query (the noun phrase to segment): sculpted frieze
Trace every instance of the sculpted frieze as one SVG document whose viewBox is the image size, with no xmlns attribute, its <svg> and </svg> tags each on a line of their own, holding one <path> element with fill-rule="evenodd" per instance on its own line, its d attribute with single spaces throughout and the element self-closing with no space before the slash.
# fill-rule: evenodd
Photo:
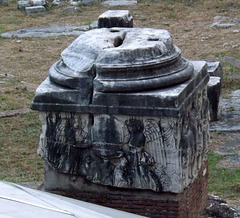
<svg viewBox="0 0 240 218">
<path fill-rule="evenodd" d="M 143 117 L 120 115 L 115 116 L 103 114 L 95 115 L 72 113 L 42 112 L 41 117 L 43 128 L 38 153 L 43 157 L 52 168 L 62 173 L 73 175 L 82 176 L 88 181 L 105 185 L 124 188 L 145 189 L 153 190 L 157 192 L 166 191 L 178 192 L 182 189 L 196 176 L 201 164 L 205 152 L 208 139 L 208 104 L 205 89 L 188 108 L 184 116 L 178 118 L 164 117 Z"/>
</svg>

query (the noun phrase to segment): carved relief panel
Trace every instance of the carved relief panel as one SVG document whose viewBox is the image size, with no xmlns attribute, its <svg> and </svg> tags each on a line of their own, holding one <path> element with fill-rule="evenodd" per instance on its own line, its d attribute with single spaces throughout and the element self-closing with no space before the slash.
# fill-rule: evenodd
<svg viewBox="0 0 240 218">
<path fill-rule="evenodd" d="M 201 93 L 199 93 L 194 102 L 188 107 L 183 116 L 177 118 L 167 117 L 131 117 L 123 115 L 107 115 L 105 114 L 93 115 L 73 113 L 42 113 L 41 118 L 43 126 L 43 130 L 40 141 L 40 145 L 38 152 L 47 162 L 52 167 L 60 172 L 72 175 L 79 175 L 92 182 L 116 187 L 140 189 L 149 189 L 157 192 L 168 191 L 177 193 L 187 186 L 197 174 L 202 163 L 208 139 L 208 102 L 206 96 L 206 90 Z"/>
</svg>

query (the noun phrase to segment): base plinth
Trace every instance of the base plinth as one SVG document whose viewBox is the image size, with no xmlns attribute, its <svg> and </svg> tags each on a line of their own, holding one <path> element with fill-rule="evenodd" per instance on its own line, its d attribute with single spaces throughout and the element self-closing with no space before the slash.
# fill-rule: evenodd
<svg viewBox="0 0 240 218">
<path fill-rule="evenodd" d="M 48 166 L 46 164 L 46 175 L 49 179 L 45 181 L 45 190 L 56 193 L 61 194 L 81 200 L 96 204 L 144 216 L 150 217 L 179 218 L 200 217 L 207 205 L 208 193 L 208 172 L 207 161 L 205 161 L 199 171 L 198 175 L 188 187 L 182 192 L 177 194 L 171 193 L 157 193 L 152 191 L 121 189 L 112 187 L 89 183 L 81 177 L 74 176 L 70 177 L 64 174 L 60 174 Z"/>
</svg>

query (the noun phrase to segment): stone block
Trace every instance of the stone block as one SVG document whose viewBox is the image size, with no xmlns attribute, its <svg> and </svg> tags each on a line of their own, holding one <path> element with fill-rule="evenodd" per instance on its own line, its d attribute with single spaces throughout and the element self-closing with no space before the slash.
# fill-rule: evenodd
<svg viewBox="0 0 240 218">
<path fill-rule="evenodd" d="M 39 149 L 39 153 L 51 167 L 60 173 L 70 175 L 80 176 L 86 181 L 104 186 L 110 186 L 115 188 L 152 190 L 159 193 L 163 192 L 180 193 L 196 178 L 203 162 L 208 140 L 208 124 L 209 113 L 206 86 L 209 79 L 206 62 L 202 61 L 188 61 L 181 57 L 181 50 L 173 45 L 172 39 L 168 31 L 164 30 L 132 28 L 102 28 L 86 32 L 77 39 L 66 49 L 61 54 L 61 59 L 50 68 L 49 76 L 38 88 L 31 108 L 43 111 L 41 115 L 43 130 Z M 83 187 L 79 186 L 78 192 Z"/>
<path fill-rule="evenodd" d="M 52 3 L 52 5 L 58 5 L 63 4 L 63 1 L 59 0 L 53 0 Z"/>
<path fill-rule="evenodd" d="M 221 115 L 221 103 L 220 105 L 221 97 L 221 88 L 222 90 L 221 83 L 221 79 L 222 78 L 218 77 L 211 76 L 209 81 L 208 84 L 207 89 L 207 93 L 209 101 L 210 119 L 212 121 L 214 121 L 219 120 L 219 119 Z"/>
<path fill-rule="evenodd" d="M 22 0 L 18 1 L 17 5 L 18 3 L 18 7 L 21 11 L 25 11 L 26 6 L 27 7 L 31 7 L 32 6 L 30 0 Z"/>
<path fill-rule="evenodd" d="M 210 110 L 210 120 L 213 121 L 219 120 L 221 115 L 221 100 L 222 90 L 223 74 L 223 70 L 221 65 L 220 62 L 207 62 L 208 70 L 209 76 L 210 74 L 210 79 L 207 88 L 208 98 L 210 106 L 209 108 Z"/>
<path fill-rule="evenodd" d="M 11 0 L 0 0 L 0 5 L 6 4 L 6 3 L 10 1 Z"/>
<path fill-rule="evenodd" d="M 103 28 L 120 27 L 133 27 L 133 18 L 130 14 L 128 10 L 108 10 L 98 17 L 98 28 Z"/>
<path fill-rule="evenodd" d="M 82 4 L 86 5 L 89 4 L 93 4 L 94 2 L 98 2 L 98 0 L 80 0 L 79 3 Z"/>
<path fill-rule="evenodd" d="M 180 49 L 173 44 L 172 38 L 168 31 L 146 28 L 118 28 L 114 27 L 91 30 L 83 34 L 61 53 L 61 59 L 52 66 L 49 71 L 49 77 L 38 87 L 31 108 L 41 111 L 42 132 L 38 149 L 38 153 L 45 161 L 45 189 L 51 191 L 60 191 L 67 195 L 73 194 L 81 199 L 152 217 L 192 217 L 199 215 L 206 203 L 207 189 L 207 169 L 204 157 L 206 153 L 209 136 L 209 108 L 207 94 L 207 84 L 209 80 L 206 61 L 189 61 L 182 58 Z"/>
<path fill-rule="evenodd" d="M 28 14 L 41 14 L 46 13 L 46 8 L 43 6 L 33 6 L 29 7 L 25 7 L 25 12 Z"/>
<path fill-rule="evenodd" d="M 44 0 L 32 0 L 30 1 L 32 6 L 42 6 L 46 5 L 46 1 Z"/>
<path fill-rule="evenodd" d="M 107 6 L 127 6 L 136 5 L 137 3 L 137 1 L 135 0 L 107 0 L 103 2 L 102 1 L 102 5 Z"/>
<path fill-rule="evenodd" d="M 221 23 L 218 22 L 211 24 L 211 27 L 224 28 L 230 28 L 234 26 L 236 26 L 236 24 L 234 23 Z"/>
<path fill-rule="evenodd" d="M 233 57 L 225 56 L 221 59 L 225 62 L 226 62 L 231 65 L 239 69 L 240 69 L 240 60 Z"/>
<path fill-rule="evenodd" d="M 208 69 L 207 69 L 210 76 L 213 76 L 220 77 L 222 83 L 223 79 L 223 70 L 221 65 L 220 62 L 207 62 L 207 65 Z"/>
</svg>

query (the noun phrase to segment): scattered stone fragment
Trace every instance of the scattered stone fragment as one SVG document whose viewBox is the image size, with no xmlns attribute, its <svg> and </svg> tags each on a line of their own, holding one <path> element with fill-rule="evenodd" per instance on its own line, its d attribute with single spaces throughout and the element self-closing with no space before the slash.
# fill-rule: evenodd
<svg viewBox="0 0 240 218">
<path fill-rule="evenodd" d="M 223 44 L 223 47 L 226 49 L 232 48 L 231 47 L 228 42 L 227 42 Z"/>
<path fill-rule="evenodd" d="M 234 18 L 233 21 L 240 24 L 240 19 L 238 18 Z"/>
<path fill-rule="evenodd" d="M 238 90 L 234 91 L 231 98 L 223 99 L 221 101 L 221 108 L 222 110 L 221 117 L 222 118 L 217 121 L 213 122 L 210 123 L 210 130 L 213 131 L 240 131 L 240 92 L 239 90 L 237 91 Z"/>
<path fill-rule="evenodd" d="M 30 0 L 31 5 L 34 6 L 42 6 L 46 5 L 46 1 L 44 0 Z"/>
<path fill-rule="evenodd" d="M 222 108 L 225 112 L 236 112 L 240 111 L 240 98 L 235 96 L 235 97 L 228 98 L 226 99 L 222 99 L 222 104 L 221 102 Z"/>
<path fill-rule="evenodd" d="M 235 29 L 234 31 L 233 29 L 233 33 L 239 33 L 240 31 L 239 29 Z"/>
<path fill-rule="evenodd" d="M 219 61 L 215 62 L 207 62 L 208 68 L 208 72 L 210 76 L 213 76 L 220 77 L 222 81 L 223 79 L 223 70 L 221 65 Z"/>
<path fill-rule="evenodd" d="M 221 23 L 217 22 L 212 24 L 211 23 L 211 27 L 225 28 L 229 28 L 234 26 L 237 24 L 233 23 Z"/>
<path fill-rule="evenodd" d="M 98 28 L 98 21 L 94 21 L 89 25 L 90 29 L 94 29 Z"/>
<path fill-rule="evenodd" d="M 233 169 L 240 168 L 240 157 L 239 153 L 238 156 L 236 153 L 232 154 L 234 152 L 229 151 L 229 153 L 221 151 L 216 152 L 221 155 L 225 155 L 224 156 L 218 163 L 217 166 L 224 167 L 228 169 Z M 239 148 L 238 151 L 240 152 Z"/>
<path fill-rule="evenodd" d="M 46 8 L 45 8 L 47 5 L 46 0 L 19 0 L 18 3 L 18 8 L 22 11 L 28 13 L 26 14 L 39 13 L 46 13 Z"/>
<path fill-rule="evenodd" d="M 220 62 L 207 62 L 208 68 L 208 72 L 210 76 L 210 79 L 208 83 L 207 90 L 208 100 L 209 98 L 210 119 L 211 121 L 215 121 L 219 119 L 221 115 L 221 107 L 220 105 L 222 88 L 223 74 L 222 66 L 221 66 Z"/>
<path fill-rule="evenodd" d="M 63 1 L 59 0 L 55 0 L 50 4 L 58 6 L 59 5 L 63 3 Z"/>
<path fill-rule="evenodd" d="M 29 7 L 25 7 L 25 12 L 28 14 L 26 15 L 33 14 L 42 14 L 46 13 L 46 8 L 43 6 L 33 6 Z"/>
<path fill-rule="evenodd" d="M 79 11 L 79 7 L 73 6 L 69 6 L 62 9 L 65 11 L 70 12 L 72 12 Z"/>
<path fill-rule="evenodd" d="M 128 10 L 109 10 L 105 12 L 98 17 L 98 28 L 103 28 L 120 27 L 133 27 L 133 18 L 130 14 Z"/>
<path fill-rule="evenodd" d="M 214 19 L 213 23 L 210 25 L 211 27 L 224 28 L 229 28 L 240 24 L 239 19 L 235 18 L 233 19 L 223 16 L 215 16 Z"/>
<path fill-rule="evenodd" d="M 238 48 L 240 46 L 238 45 L 233 45 L 232 48 Z"/>
<path fill-rule="evenodd" d="M 17 6 L 18 4 L 18 9 L 22 10 L 20 11 L 25 11 L 25 8 L 28 7 L 32 6 L 30 0 L 20 0 L 19 2 L 18 0 Z"/>
<path fill-rule="evenodd" d="M 223 144 L 218 146 L 218 151 L 217 149 L 218 154 L 224 155 L 240 155 L 240 140 L 238 139 L 230 142 L 227 142 Z M 236 157 L 238 156 L 234 156 Z"/>
<path fill-rule="evenodd" d="M 215 16 L 214 18 L 214 22 L 223 22 L 227 20 L 227 17 L 225 16 Z"/>
<path fill-rule="evenodd" d="M 7 73 L 3 74 L 0 74 L 0 78 L 14 77 L 14 75 Z"/>
<path fill-rule="evenodd" d="M 6 4 L 9 0 L 0 0 L 0 6 L 2 4 Z"/>
<path fill-rule="evenodd" d="M 98 1 L 99 0 L 79 0 L 75 1 L 71 0 L 70 3 L 71 5 L 75 6 L 83 4 L 84 5 L 91 4 Z"/>
<path fill-rule="evenodd" d="M 234 98 L 235 96 L 235 98 L 239 98 L 240 96 L 240 90 L 236 90 L 232 92 L 231 96 Z"/>
<path fill-rule="evenodd" d="M 221 89 L 222 91 L 221 79 L 222 78 L 218 77 L 211 76 L 209 82 L 208 81 L 207 92 L 209 101 L 210 119 L 211 121 L 215 121 L 219 119 L 221 114 L 220 99 L 221 101 Z"/>
<path fill-rule="evenodd" d="M 230 64 L 231 65 L 240 69 L 240 60 L 233 57 L 226 56 L 222 58 L 222 60 Z"/>
<path fill-rule="evenodd" d="M 237 216 L 238 216 L 237 210 L 229 206 L 225 200 L 218 198 L 220 197 L 214 196 L 209 195 L 208 198 L 208 202 L 209 206 L 206 208 L 206 212 L 208 216 L 214 217 L 229 218 L 233 218 Z"/>
<path fill-rule="evenodd" d="M 135 0 L 107 0 L 103 2 L 102 5 L 109 6 L 125 6 L 136 5 L 137 3 L 137 1 Z"/>
<path fill-rule="evenodd" d="M 1 33 L 0 36 L 5 38 L 18 37 L 47 37 L 51 36 L 70 35 L 80 35 L 85 31 L 89 30 L 89 26 L 43 26 L 41 27 L 34 27 L 26 28 L 14 31 L 7 32 L 5 33 Z"/>
</svg>

